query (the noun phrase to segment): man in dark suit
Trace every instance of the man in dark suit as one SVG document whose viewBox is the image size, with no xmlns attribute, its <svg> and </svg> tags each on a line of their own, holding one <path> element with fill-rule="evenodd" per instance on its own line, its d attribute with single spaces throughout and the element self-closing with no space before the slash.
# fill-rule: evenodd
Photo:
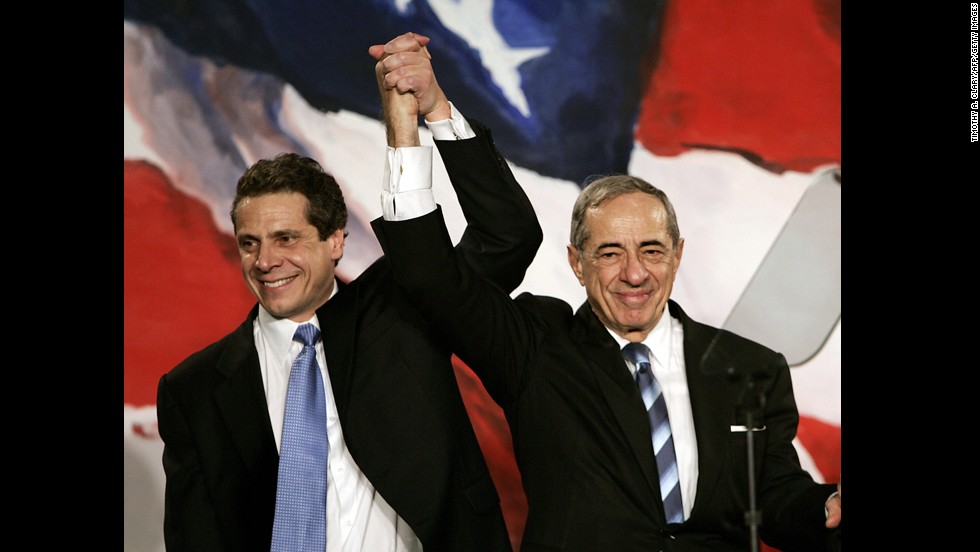
<svg viewBox="0 0 980 552">
<path fill-rule="evenodd" d="M 241 326 L 220 340 L 187 358 L 159 381 L 157 409 L 166 478 L 165 537 L 168 550 L 269 551 L 272 538 L 284 407 L 290 364 L 304 346 L 290 341 L 297 326 L 310 323 L 322 330 L 315 352 L 326 394 L 329 461 L 326 497 L 326 551 L 512 550 L 496 491 L 464 407 L 451 364 L 451 351 L 397 290 L 387 260 L 381 258 L 346 286 L 335 279 L 335 266 L 343 254 L 347 213 L 339 186 L 314 160 L 290 153 L 255 163 L 241 178 L 231 212 L 245 280 L 258 301 Z M 409 33 L 370 50 L 375 59 L 389 146 L 383 197 L 385 217 L 411 216 L 436 208 L 431 192 L 431 147 L 419 147 L 418 116 L 428 122 L 469 225 L 458 245 L 459 256 L 505 291 L 518 286 L 543 237 L 531 206 L 485 127 L 465 119 L 447 99 L 434 78 L 424 36 Z"/>
<path fill-rule="evenodd" d="M 576 311 L 559 299 L 523 293 L 514 300 L 474 273 L 452 249 L 438 212 L 407 221 L 375 221 L 375 231 L 406 295 L 439 327 L 462 359 L 473 368 L 508 419 L 529 508 L 521 552 L 544 550 L 620 551 L 645 550 L 708 551 L 748 550 L 759 541 L 745 521 L 762 510 L 757 533 L 770 545 L 786 550 L 827 550 L 830 534 L 841 522 L 839 486 L 818 484 L 802 469 L 792 442 L 799 422 L 789 372 L 784 356 L 744 338 L 694 321 L 669 296 L 684 251 L 675 214 L 666 194 L 640 179 L 619 174 L 595 180 L 582 191 L 573 209 L 569 264 L 586 291 L 587 301 Z M 747 439 L 753 440 L 754 480 L 759 508 L 750 511 Z M 626 359 L 623 350 L 644 352 Z"/>
</svg>

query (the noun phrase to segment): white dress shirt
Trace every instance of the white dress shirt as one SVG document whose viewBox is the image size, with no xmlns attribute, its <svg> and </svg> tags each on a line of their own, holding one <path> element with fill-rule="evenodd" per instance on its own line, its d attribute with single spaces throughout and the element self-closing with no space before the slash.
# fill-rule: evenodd
<svg viewBox="0 0 980 552">
<path fill-rule="evenodd" d="M 397 515 L 358 467 L 346 446 L 327 369 L 322 340 L 315 345 L 318 366 L 324 382 L 327 417 L 327 433 L 329 444 L 327 491 L 327 527 L 326 552 L 358 552 L 365 551 L 417 552 L 423 549 L 411 528 Z M 277 448 L 281 446 L 282 429 L 290 368 L 303 347 L 302 343 L 292 340 L 293 335 L 300 324 L 291 320 L 274 318 L 260 305 L 253 332 L 258 353 L 269 412 Z M 308 322 L 320 328 L 319 320 L 315 316 Z"/>
<path fill-rule="evenodd" d="M 327 414 L 327 429 L 329 448 L 327 498 L 327 535 L 325 552 L 422 552 L 422 545 L 414 532 L 377 491 L 360 469 L 346 447 L 327 367 L 323 344 L 320 340 L 315 346 L 318 364 L 324 382 Z M 292 339 L 299 322 L 272 317 L 260 304 L 258 316 L 253 326 L 253 334 L 259 358 L 266 399 L 277 448 L 281 447 L 281 440 L 290 367 L 303 348 L 302 344 Z M 388 148 L 382 197 L 385 219 L 396 220 L 420 216 L 436 209 L 431 187 L 432 145 L 406 148 Z M 449 140 L 472 138 L 476 135 L 465 119 L 451 103 L 452 119 L 426 123 L 436 140 Z M 315 316 L 309 322 L 320 328 L 319 319 Z M 331 297 L 339 291 L 335 284 Z"/>
<path fill-rule="evenodd" d="M 435 210 L 436 206 L 432 190 L 432 146 L 424 146 L 393 148 L 388 146 L 381 199 L 384 220 L 401 221 L 421 216 Z M 426 122 L 435 140 L 457 140 L 475 137 L 475 133 L 467 121 L 450 101 L 452 119 Z"/>
<path fill-rule="evenodd" d="M 680 321 L 670 316 L 669 311 L 665 306 L 663 315 L 643 342 L 651 351 L 651 368 L 662 389 L 666 404 L 674 443 L 685 521 L 689 518 L 694 504 L 698 477 L 698 454 L 695 430 L 686 374 L 683 344 L 683 328 Z M 609 332 L 622 349 L 629 342 L 611 330 Z M 636 366 L 628 360 L 624 360 L 635 381 Z"/>
</svg>

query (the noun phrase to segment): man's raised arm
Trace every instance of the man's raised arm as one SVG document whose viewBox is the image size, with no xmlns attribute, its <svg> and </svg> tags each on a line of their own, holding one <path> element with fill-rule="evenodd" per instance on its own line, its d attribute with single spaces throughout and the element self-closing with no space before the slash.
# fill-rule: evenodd
<svg viewBox="0 0 980 552">
<path fill-rule="evenodd" d="M 475 269 L 507 292 L 513 291 L 521 282 L 540 245 L 543 235 L 532 206 L 503 157 L 496 149 L 490 131 L 479 122 L 466 119 L 448 99 L 436 80 L 427 46 L 430 40 L 422 35 L 407 32 L 383 45 L 373 45 L 368 52 L 377 60 L 376 71 L 388 138 L 388 152 L 382 201 L 385 220 L 405 220 L 423 215 L 436 209 L 431 190 L 431 148 L 419 145 L 418 116 L 424 117 L 438 148 L 459 201 L 467 226 L 457 247 L 460 256 Z"/>
</svg>

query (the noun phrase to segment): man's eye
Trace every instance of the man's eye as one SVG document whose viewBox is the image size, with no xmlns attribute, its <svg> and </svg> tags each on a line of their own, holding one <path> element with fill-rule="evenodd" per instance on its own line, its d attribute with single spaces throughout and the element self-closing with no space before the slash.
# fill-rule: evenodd
<svg viewBox="0 0 980 552">
<path fill-rule="evenodd" d="M 597 254 L 595 258 L 595 262 L 601 264 L 605 266 L 609 266 L 614 265 L 619 262 L 620 256 L 620 252 L 614 251 L 605 251 Z"/>
</svg>

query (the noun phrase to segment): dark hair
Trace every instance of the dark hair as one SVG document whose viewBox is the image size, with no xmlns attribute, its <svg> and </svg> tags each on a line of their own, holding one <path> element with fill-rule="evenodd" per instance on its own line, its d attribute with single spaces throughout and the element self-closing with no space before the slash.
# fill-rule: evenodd
<svg viewBox="0 0 980 552">
<path fill-rule="evenodd" d="M 319 237 L 322 241 L 337 230 L 346 227 L 348 215 L 342 192 L 337 182 L 330 174 L 326 173 L 316 160 L 293 153 L 282 153 L 271 159 L 261 159 L 248 168 L 239 179 L 230 214 L 236 233 L 237 231 L 236 211 L 241 201 L 247 198 L 278 193 L 299 193 L 306 197 L 308 202 L 306 217 L 308 222 L 317 228 Z"/>
<path fill-rule="evenodd" d="M 618 196 L 633 192 L 642 192 L 657 198 L 664 204 L 667 215 L 667 232 L 673 242 L 672 246 L 677 246 L 680 236 L 679 227 L 674 209 L 666 194 L 662 191 L 640 178 L 627 175 L 609 175 L 592 177 L 578 197 L 573 207 L 570 236 L 570 242 L 578 251 L 582 252 L 585 243 L 589 237 L 588 229 L 585 223 L 585 216 L 588 211 Z"/>
</svg>

